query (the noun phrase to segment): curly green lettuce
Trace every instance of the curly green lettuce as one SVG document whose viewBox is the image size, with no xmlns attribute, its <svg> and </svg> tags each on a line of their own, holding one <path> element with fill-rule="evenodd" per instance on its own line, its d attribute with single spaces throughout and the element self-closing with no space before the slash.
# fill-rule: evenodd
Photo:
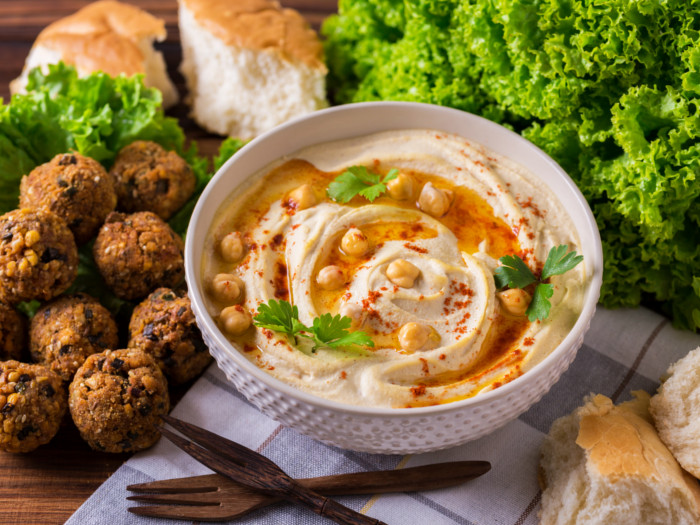
<svg viewBox="0 0 700 525">
<path fill-rule="evenodd" d="M 700 0 L 585 0 L 339 0 L 339 14 L 326 20 L 322 28 L 329 68 L 329 88 L 335 103 L 374 100 L 407 100 L 446 105 L 474 112 L 513 128 L 546 151 L 570 173 L 588 199 L 601 231 L 605 260 L 601 302 L 608 307 L 653 304 L 672 317 L 676 326 L 696 330 L 700 328 L 700 47 Z"/>
</svg>

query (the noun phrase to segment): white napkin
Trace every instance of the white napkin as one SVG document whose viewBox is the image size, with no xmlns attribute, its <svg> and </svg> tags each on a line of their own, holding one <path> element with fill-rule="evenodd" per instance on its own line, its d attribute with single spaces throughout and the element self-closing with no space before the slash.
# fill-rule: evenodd
<svg viewBox="0 0 700 525">
<path fill-rule="evenodd" d="M 553 421 L 577 408 L 588 393 L 603 393 L 618 402 L 630 399 L 630 391 L 639 389 L 654 393 L 660 377 L 670 364 L 700 345 L 700 335 L 673 329 L 668 320 L 646 309 L 612 311 L 599 308 L 583 345 L 569 369 L 542 400 L 521 416 L 495 432 L 478 440 L 447 450 L 418 455 L 377 455 L 348 451 L 324 445 L 285 427 L 263 415 L 240 395 L 214 364 L 192 387 L 173 411 L 173 415 L 241 443 L 266 455 L 293 477 L 306 477 L 368 470 L 400 468 L 438 462 L 478 459 L 490 461 L 493 469 L 481 477 L 456 487 L 424 492 L 338 497 L 339 502 L 392 525 L 503 524 L 521 525 L 538 523 L 540 493 L 536 477 L 540 446 Z M 128 484 L 208 473 L 208 469 L 162 438 L 155 447 L 134 456 L 112 475 L 68 520 L 69 525 L 98 524 L 172 524 L 177 522 L 138 517 L 126 511 L 137 503 L 126 501 Z M 236 521 L 241 524 L 324 524 L 330 522 L 305 508 L 286 503 L 279 503 L 256 511 Z"/>
</svg>

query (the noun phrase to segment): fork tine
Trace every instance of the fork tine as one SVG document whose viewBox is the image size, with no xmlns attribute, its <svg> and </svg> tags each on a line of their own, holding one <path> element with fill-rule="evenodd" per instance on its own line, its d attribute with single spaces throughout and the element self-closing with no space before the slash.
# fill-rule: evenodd
<svg viewBox="0 0 700 525">
<path fill-rule="evenodd" d="M 225 507 L 201 506 L 141 506 L 128 508 L 129 512 L 142 516 L 158 518 L 163 518 L 185 520 L 203 522 L 226 521 L 232 520 L 248 512 L 233 512 L 229 509 Z"/>
<path fill-rule="evenodd" d="M 221 478 L 215 474 L 207 474 L 209 475 L 195 476 L 184 478 L 176 478 L 165 480 L 158 480 L 150 482 L 138 484 L 133 484 L 126 487 L 127 490 L 139 493 L 158 493 L 167 494 L 208 492 L 217 491 Z"/>
<path fill-rule="evenodd" d="M 257 467 L 262 467 L 261 462 L 276 473 L 282 471 L 276 464 L 264 456 L 242 445 L 202 428 L 167 415 L 163 415 L 162 419 L 196 443 L 206 448 L 215 448 L 217 452 L 238 463 L 252 463 Z"/>
<path fill-rule="evenodd" d="M 180 493 L 170 494 L 146 494 L 132 495 L 125 498 L 128 500 L 146 503 L 167 504 L 198 505 L 220 505 L 221 501 L 221 495 L 216 492 L 201 493 L 185 494 Z"/>
</svg>

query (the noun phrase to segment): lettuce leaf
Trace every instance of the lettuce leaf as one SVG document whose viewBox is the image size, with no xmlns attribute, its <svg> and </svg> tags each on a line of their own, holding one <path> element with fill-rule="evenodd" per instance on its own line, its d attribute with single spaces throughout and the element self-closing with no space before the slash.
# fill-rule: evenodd
<svg viewBox="0 0 700 525">
<path fill-rule="evenodd" d="M 700 330 L 700 18 L 693 15 L 700 7 L 700 1 L 606 0 L 595 2 L 577 0 L 339 0 L 339 14 L 326 20 L 322 26 L 329 69 L 329 89 L 335 103 L 372 100 L 410 100 L 446 105 L 474 112 L 515 129 L 550 154 L 573 177 L 590 203 L 601 231 L 605 258 L 601 302 L 607 306 L 650 305 L 672 317 L 677 327 Z"/>
<path fill-rule="evenodd" d="M 241 148 L 247 143 L 238 138 L 228 137 L 220 145 L 218 153 L 213 160 L 213 169 L 214 173 L 218 172 L 221 167 Z"/>
</svg>

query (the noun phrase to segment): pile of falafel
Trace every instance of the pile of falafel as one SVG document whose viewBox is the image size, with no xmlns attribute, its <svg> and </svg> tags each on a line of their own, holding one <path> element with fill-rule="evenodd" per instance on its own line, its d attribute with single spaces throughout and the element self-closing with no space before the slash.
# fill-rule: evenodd
<svg viewBox="0 0 700 525">
<path fill-rule="evenodd" d="M 28 452 L 50 441 L 59 430 L 67 410 L 84 440 L 96 451 L 131 452 L 148 448 L 160 438 L 155 426 L 170 407 L 168 386 L 187 383 L 202 372 L 212 359 L 199 333 L 184 285 L 183 240 L 165 223 L 193 194 L 197 178 L 183 158 L 153 142 L 137 141 L 121 149 L 108 173 L 99 162 L 76 153 L 59 154 L 24 177 L 20 186 L 20 208 L 0 216 L 0 451 Z M 137 302 L 128 326 L 128 341 L 120 341 L 118 325 L 110 312 L 95 298 L 85 293 L 65 294 L 78 276 L 78 247 L 93 240 L 92 256 L 107 286 L 121 299 Z M 42 303 L 30 321 L 16 309 L 17 303 L 36 300 Z"/>
</svg>

